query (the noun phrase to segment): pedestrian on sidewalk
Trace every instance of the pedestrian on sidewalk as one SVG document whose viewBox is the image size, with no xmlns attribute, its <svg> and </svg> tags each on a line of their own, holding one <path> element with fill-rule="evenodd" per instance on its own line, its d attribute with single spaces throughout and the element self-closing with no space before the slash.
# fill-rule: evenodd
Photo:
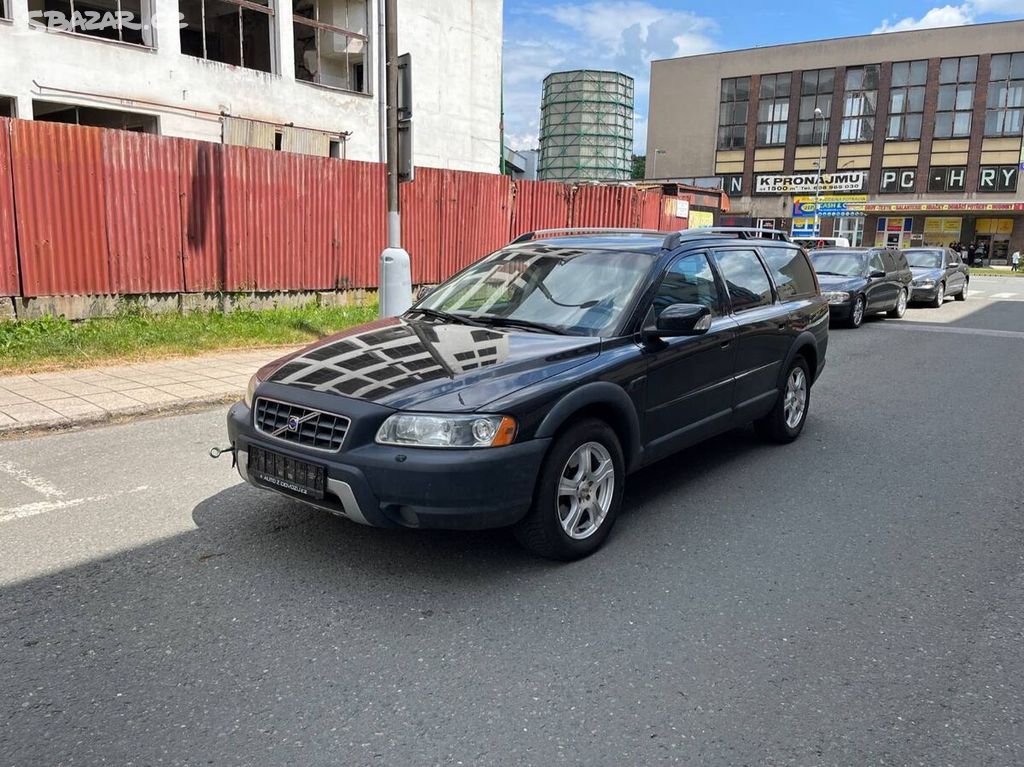
<svg viewBox="0 0 1024 767">
<path fill-rule="evenodd" d="M 1011 257 L 1011 271 L 1015 272 L 1019 271 L 1021 256 L 1019 249 L 1013 253 Z"/>
</svg>

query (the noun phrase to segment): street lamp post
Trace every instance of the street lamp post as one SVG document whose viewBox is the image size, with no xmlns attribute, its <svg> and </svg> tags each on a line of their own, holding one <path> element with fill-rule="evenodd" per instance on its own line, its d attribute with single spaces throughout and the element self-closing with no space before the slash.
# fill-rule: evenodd
<svg viewBox="0 0 1024 767">
<path fill-rule="evenodd" d="M 825 135 L 824 124 L 824 116 L 821 108 L 816 108 L 814 112 L 814 118 L 822 120 L 820 134 L 819 153 L 816 172 L 815 193 L 814 218 L 814 227 L 815 237 L 821 237 L 820 226 L 820 211 L 821 181 L 824 150 Z"/>
</svg>

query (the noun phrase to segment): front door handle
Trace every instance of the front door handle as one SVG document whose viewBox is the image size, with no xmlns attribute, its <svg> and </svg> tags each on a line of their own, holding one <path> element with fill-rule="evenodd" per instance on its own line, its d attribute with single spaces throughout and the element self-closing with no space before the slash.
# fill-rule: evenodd
<svg viewBox="0 0 1024 767">
<path fill-rule="evenodd" d="M 732 339 L 727 339 L 720 342 L 720 348 L 722 349 L 726 349 L 731 345 L 732 341 Z"/>
</svg>

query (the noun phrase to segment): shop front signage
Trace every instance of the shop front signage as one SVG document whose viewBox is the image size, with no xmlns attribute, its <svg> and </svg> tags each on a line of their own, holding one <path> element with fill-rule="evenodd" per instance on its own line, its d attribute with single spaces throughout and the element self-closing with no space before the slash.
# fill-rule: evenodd
<svg viewBox="0 0 1024 767">
<path fill-rule="evenodd" d="M 821 174 L 820 181 L 815 174 L 797 174 L 791 175 L 761 174 L 756 176 L 754 193 L 759 195 L 780 194 L 806 194 L 818 191 L 822 193 L 853 192 L 864 191 L 867 175 L 863 170 L 828 174 Z"/>
<path fill-rule="evenodd" d="M 864 205 L 868 199 L 866 195 L 824 195 L 817 199 L 813 197 L 794 197 L 793 218 L 814 218 L 816 206 L 819 218 L 834 218 L 860 216 L 864 215 Z"/>
<path fill-rule="evenodd" d="M 916 169 L 910 168 L 893 168 L 882 170 L 879 192 L 883 194 L 908 193 L 913 193 L 916 183 Z"/>
<path fill-rule="evenodd" d="M 690 210 L 689 215 L 688 224 L 689 228 L 710 227 L 714 225 L 713 213 L 705 211 Z"/>
<path fill-rule="evenodd" d="M 1012 192 L 1016 191 L 1018 180 L 1018 168 L 1011 165 L 1005 166 L 982 166 L 979 170 L 978 192 Z"/>
<path fill-rule="evenodd" d="M 1024 202 L 1002 202 L 988 203 L 984 201 L 965 201 L 963 202 L 921 202 L 887 203 L 870 202 L 864 204 L 864 212 L 869 213 L 925 213 L 964 212 L 1015 212 L 1024 213 Z"/>
</svg>

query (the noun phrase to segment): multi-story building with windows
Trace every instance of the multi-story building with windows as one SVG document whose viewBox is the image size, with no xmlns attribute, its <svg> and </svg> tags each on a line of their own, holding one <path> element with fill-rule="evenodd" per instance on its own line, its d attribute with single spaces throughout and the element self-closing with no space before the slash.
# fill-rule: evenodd
<svg viewBox="0 0 1024 767">
<path fill-rule="evenodd" d="M 659 177 L 719 179 L 732 200 L 733 223 L 757 223 L 811 236 L 846 236 L 856 243 L 883 243 L 895 246 L 979 241 L 995 260 L 1024 245 L 1024 212 L 1022 134 L 1024 123 L 1024 21 L 863 36 L 653 61 L 647 148 L 658 156 Z"/>
<path fill-rule="evenodd" d="M 0 0 L 0 116 L 74 123 L 369 161 L 380 160 L 382 71 L 381 0 Z M 399 0 L 399 49 L 411 55 L 414 160 L 417 165 L 490 172 L 500 169 L 502 0 Z"/>
</svg>

